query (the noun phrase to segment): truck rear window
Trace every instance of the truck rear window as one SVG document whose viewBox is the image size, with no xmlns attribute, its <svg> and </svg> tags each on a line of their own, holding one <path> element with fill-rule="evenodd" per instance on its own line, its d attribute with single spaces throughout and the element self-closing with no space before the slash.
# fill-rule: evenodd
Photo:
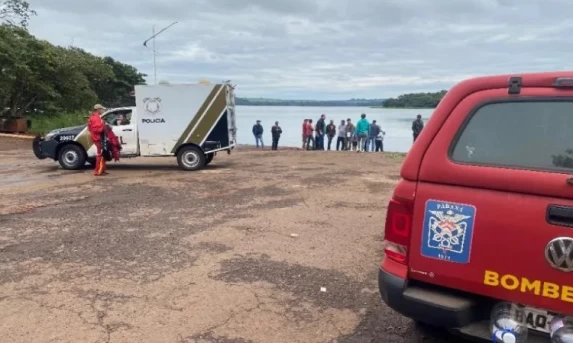
<svg viewBox="0 0 573 343">
<path fill-rule="evenodd" d="M 453 161 L 477 165 L 514 167 L 518 168 L 569 172 L 573 171 L 573 99 L 561 100 L 546 100 L 535 101 L 516 101 L 487 104 L 478 108 L 469 119 L 454 142 L 450 156 Z"/>
</svg>

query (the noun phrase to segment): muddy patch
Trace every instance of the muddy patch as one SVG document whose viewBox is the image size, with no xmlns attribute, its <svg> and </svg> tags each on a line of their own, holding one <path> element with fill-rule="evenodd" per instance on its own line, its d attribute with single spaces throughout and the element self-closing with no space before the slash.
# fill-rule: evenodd
<svg viewBox="0 0 573 343">
<path fill-rule="evenodd" d="M 202 242 L 193 246 L 193 249 L 198 250 L 206 251 L 207 252 L 219 254 L 224 253 L 228 251 L 233 250 L 232 248 L 226 245 L 218 243 L 212 242 Z"/>
<path fill-rule="evenodd" d="M 144 282 L 157 280 L 168 273 L 192 266 L 197 257 L 197 253 L 189 250 L 182 242 L 183 238 L 240 217 L 235 207 L 239 205 L 249 207 L 254 198 L 253 193 L 281 196 L 290 193 L 277 187 L 251 188 L 240 189 L 227 196 L 205 198 L 197 202 L 197 194 L 192 191 L 177 192 L 154 186 L 133 184 L 129 185 L 109 185 L 104 194 L 75 201 L 37 208 L 32 212 L 3 216 L 3 223 L 0 234 L 4 239 L 0 245 L 0 261 L 13 267 L 19 263 L 39 258 L 56 266 L 69 263 L 91 266 L 104 273 L 106 277 L 135 279 Z M 0 270 L 0 283 L 9 282 L 14 275 L 10 275 L 10 271 L 17 272 L 14 268 Z M 138 207 L 125 207 L 136 198 Z M 194 204 L 188 210 L 182 209 L 182 204 Z M 217 216 L 213 216 L 213 209 L 217 209 Z M 287 201 L 284 206 L 292 204 Z M 72 276 L 60 275 L 65 278 Z"/>
<path fill-rule="evenodd" d="M 292 294 L 322 308 L 351 309 L 356 310 L 364 305 L 364 299 L 360 291 L 365 286 L 340 272 L 332 270 L 327 270 L 275 261 L 264 258 L 239 258 L 222 261 L 220 274 L 213 278 L 230 283 L 245 283 L 266 282 L 274 285 L 279 289 Z M 326 292 L 321 291 L 322 287 L 326 288 Z"/>
</svg>

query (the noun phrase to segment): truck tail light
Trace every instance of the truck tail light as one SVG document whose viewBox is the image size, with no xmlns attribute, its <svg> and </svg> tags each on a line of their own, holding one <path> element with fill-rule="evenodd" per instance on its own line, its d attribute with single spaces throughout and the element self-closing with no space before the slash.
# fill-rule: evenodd
<svg viewBox="0 0 573 343">
<path fill-rule="evenodd" d="M 385 247 L 384 251 L 387 258 L 401 264 L 407 265 L 408 246 L 409 248 L 412 231 L 413 211 L 413 201 L 403 199 L 394 197 L 390 201 L 388 206 L 385 227 Z"/>
</svg>

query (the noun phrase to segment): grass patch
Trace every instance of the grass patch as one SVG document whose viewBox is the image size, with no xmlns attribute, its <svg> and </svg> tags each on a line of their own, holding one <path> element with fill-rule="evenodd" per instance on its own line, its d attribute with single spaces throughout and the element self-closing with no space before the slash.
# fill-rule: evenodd
<svg viewBox="0 0 573 343">
<path fill-rule="evenodd" d="M 29 130 L 29 132 L 37 134 L 44 134 L 49 132 L 55 129 L 76 126 L 87 124 L 87 118 L 90 114 L 86 112 L 76 112 L 74 113 L 66 113 L 51 115 L 45 114 L 39 115 L 35 115 L 28 118 L 31 122 L 31 127 Z"/>
</svg>

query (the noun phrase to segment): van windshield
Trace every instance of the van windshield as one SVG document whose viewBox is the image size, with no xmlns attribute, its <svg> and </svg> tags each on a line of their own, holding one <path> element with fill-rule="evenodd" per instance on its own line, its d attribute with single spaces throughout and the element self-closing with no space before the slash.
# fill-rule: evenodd
<svg viewBox="0 0 573 343">
<path fill-rule="evenodd" d="M 454 141 L 450 153 L 450 158 L 454 161 L 468 164 L 517 168 L 572 173 L 573 169 L 573 99 L 550 99 L 538 100 L 528 99 L 486 104 L 475 111 Z"/>
</svg>

